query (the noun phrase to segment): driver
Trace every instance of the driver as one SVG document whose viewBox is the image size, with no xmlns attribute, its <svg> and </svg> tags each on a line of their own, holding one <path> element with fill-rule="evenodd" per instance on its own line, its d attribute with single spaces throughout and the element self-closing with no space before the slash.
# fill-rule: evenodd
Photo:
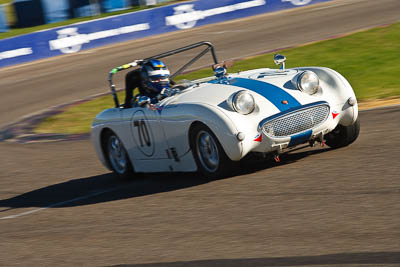
<svg viewBox="0 0 400 267">
<path fill-rule="evenodd" d="M 157 98 L 162 91 L 170 88 L 170 81 L 169 79 L 170 73 L 167 67 L 162 61 L 154 59 L 149 59 L 138 69 L 131 71 L 126 75 L 125 80 L 125 85 L 126 95 L 124 107 L 128 108 L 132 107 L 133 92 L 137 87 L 140 95 L 149 97 L 152 102 L 157 102 Z"/>
</svg>

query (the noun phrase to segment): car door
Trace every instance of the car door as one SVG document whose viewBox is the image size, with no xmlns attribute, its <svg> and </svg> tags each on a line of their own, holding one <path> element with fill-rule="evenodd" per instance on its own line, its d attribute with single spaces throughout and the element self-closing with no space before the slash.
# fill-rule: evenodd
<svg viewBox="0 0 400 267">
<path fill-rule="evenodd" d="M 131 136 L 132 135 L 134 155 L 135 159 L 143 160 L 150 159 L 160 159 L 169 158 L 167 153 L 168 147 L 165 141 L 164 133 L 160 123 L 160 115 L 158 111 L 147 108 L 135 108 L 132 114 L 130 125 Z"/>
</svg>

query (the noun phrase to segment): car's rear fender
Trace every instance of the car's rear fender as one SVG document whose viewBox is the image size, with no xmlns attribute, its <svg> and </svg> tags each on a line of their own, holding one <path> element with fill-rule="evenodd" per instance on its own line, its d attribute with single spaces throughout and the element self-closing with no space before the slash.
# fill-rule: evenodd
<svg viewBox="0 0 400 267">
<path fill-rule="evenodd" d="M 105 110 L 97 115 L 92 124 L 91 129 L 91 139 L 98 157 L 105 167 L 111 170 L 111 168 L 107 158 L 106 153 L 105 147 L 107 140 L 105 139 L 110 132 L 116 134 L 123 144 L 125 148 L 128 148 L 130 134 L 125 132 L 126 124 L 121 118 L 122 113 L 121 112 L 122 110 L 118 108 L 111 108 Z"/>
</svg>

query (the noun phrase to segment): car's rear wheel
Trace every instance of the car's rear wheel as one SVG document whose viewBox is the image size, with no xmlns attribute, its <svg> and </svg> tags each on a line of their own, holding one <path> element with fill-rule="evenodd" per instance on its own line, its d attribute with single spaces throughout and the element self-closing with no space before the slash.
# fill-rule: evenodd
<svg viewBox="0 0 400 267">
<path fill-rule="evenodd" d="M 129 158 L 126 150 L 118 136 L 110 132 L 106 139 L 106 153 L 109 164 L 113 171 L 119 178 L 126 179 L 133 177 L 133 168 Z"/>
<path fill-rule="evenodd" d="M 230 167 L 232 166 L 232 162 L 227 156 L 221 145 L 218 140 L 214 134 L 209 128 L 202 124 L 197 124 L 192 128 L 190 138 L 192 151 L 199 171 L 205 176 L 211 178 L 218 178 L 223 177 L 229 174 Z"/>
<path fill-rule="evenodd" d="M 352 143 L 356 140 L 359 134 L 360 128 L 360 122 L 358 118 L 355 123 L 353 125 L 347 126 L 338 125 L 334 130 L 325 136 L 326 138 L 326 144 L 331 147 L 334 148 L 338 148 L 350 145 Z"/>
</svg>

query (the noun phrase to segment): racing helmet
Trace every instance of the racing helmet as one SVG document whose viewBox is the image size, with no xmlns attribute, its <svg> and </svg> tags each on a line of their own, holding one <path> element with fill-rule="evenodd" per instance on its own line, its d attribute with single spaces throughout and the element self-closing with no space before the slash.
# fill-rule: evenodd
<svg viewBox="0 0 400 267">
<path fill-rule="evenodd" d="M 142 65 L 141 71 L 141 75 L 144 88 L 148 93 L 153 94 L 158 94 L 164 89 L 170 87 L 170 82 L 169 78 L 170 76 L 170 72 L 166 66 L 162 61 L 154 59 L 150 59 Z"/>
</svg>

